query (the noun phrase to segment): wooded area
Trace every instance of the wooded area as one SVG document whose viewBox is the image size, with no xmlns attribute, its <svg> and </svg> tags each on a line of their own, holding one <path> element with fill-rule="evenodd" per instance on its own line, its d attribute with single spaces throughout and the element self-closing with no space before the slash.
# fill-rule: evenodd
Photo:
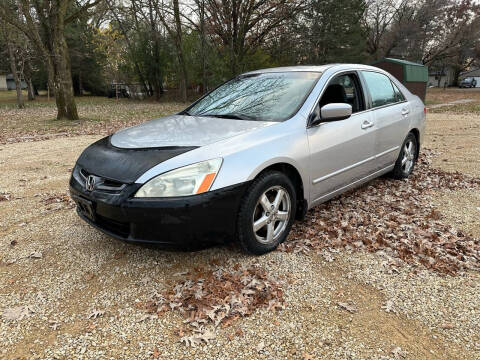
<svg viewBox="0 0 480 360">
<path fill-rule="evenodd" d="M 21 79 L 27 83 L 28 99 L 33 99 L 36 90 L 48 88 L 55 97 L 59 119 L 79 119 L 74 95 L 107 95 L 112 83 L 137 84 L 141 94 L 160 100 L 167 88 L 185 102 L 189 92 L 200 94 L 243 71 L 274 66 L 339 62 L 370 63 L 382 57 L 395 57 L 419 62 L 440 70 L 451 65 L 458 74 L 480 60 L 480 6 L 472 0 L 197 0 L 49 0 L 3 0 L 0 4 L 0 49 L 4 55 L 0 59 L 0 71 L 14 74 L 18 89 Z M 18 90 L 18 106 L 23 107 L 23 94 Z"/>
</svg>

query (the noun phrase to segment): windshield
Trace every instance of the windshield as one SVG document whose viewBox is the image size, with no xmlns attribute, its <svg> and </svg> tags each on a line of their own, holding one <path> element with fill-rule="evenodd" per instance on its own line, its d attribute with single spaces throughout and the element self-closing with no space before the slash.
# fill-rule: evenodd
<svg viewBox="0 0 480 360">
<path fill-rule="evenodd" d="M 200 100 L 188 109 L 186 114 L 200 116 L 211 116 L 238 119 L 266 121 L 284 121 L 296 113 L 307 97 L 321 74 L 317 72 L 283 72 L 279 73 L 266 73 L 240 76 L 222 85 Z"/>
</svg>

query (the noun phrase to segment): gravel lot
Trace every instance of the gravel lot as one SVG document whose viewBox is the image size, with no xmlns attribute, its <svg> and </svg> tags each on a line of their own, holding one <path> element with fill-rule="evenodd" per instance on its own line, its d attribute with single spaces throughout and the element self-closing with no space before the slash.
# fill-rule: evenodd
<svg viewBox="0 0 480 360">
<path fill-rule="evenodd" d="M 0 236 L 0 358 L 116 359 L 121 358 L 160 359 L 480 359 L 480 274 L 475 271 L 462 272 L 456 276 L 445 276 L 418 266 L 408 265 L 382 250 L 373 253 L 351 249 L 311 252 L 277 252 L 261 257 L 244 256 L 236 246 L 219 247 L 192 253 L 172 252 L 121 243 L 98 232 L 78 219 L 67 196 L 67 183 L 73 163 L 83 148 L 100 137 L 84 135 L 72 137 L 0 145 Z M 188 315 L 176 310 L 148 311 L 146 306 L 190 276 L 198 278 L 210 271 L 231 271 L 253 267 L 265 270 L 283 289 L 284 310 L 261 306 L 249 316 L 230 319 L 215 328 L 207 324 L 216 337 L 204 345 L 190 347 L 180 342 L 182 334 L 191 334 Z M 432 165 L 449 171 L 456 170 L 480 178 L 479 156 L 480 146 L 478 115 L 429 114 L 428 119 L 428 136 L 426 145 L 437 152 Z M 435 192 L 432 201 L 445 221 L 480 238 L 480 199 L 477 189 Z M 314 226 L 308 219 L 301 226 Z"/>
</svg>

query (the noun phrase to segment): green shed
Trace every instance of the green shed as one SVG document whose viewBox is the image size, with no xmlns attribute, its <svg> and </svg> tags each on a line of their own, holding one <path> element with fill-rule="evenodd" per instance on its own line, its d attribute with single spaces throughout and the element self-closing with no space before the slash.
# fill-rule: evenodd
<svg viewBox="0 0 480 360">
<path fill-rule="evenodd" d="M 390 73 L 394 76 L 408 89 L 414 94 L 420 97 L 424 102 L 425 100 L 428 78 L 428 67 L 422 64 L 400 59 L 390 58 L 384 58 L 372 63 L 372 65 L 380 68 Z"/>
</svg>

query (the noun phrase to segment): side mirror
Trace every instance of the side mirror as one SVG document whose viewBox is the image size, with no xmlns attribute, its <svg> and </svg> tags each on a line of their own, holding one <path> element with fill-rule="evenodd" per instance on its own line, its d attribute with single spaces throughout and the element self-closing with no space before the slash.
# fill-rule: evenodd
<svg viewBox="0 0 480 360">
<path fill-rule="evenodd" d="M 331 103 L 323 106 L 320 111 L 322 121 L 334 121 L 343 120 L 349 118 L 352 114 L 352 105 L 345 103 Z"/>
</svg>

